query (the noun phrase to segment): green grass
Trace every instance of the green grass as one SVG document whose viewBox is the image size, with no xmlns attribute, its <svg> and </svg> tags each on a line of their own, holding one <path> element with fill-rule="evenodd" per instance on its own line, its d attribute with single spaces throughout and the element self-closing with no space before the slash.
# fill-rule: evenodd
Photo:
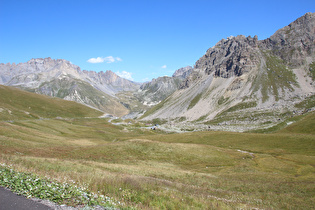
<svg viewBox="0 0 315 210">
<path fill-rule="evenodd" d="M 254 115 L 261 115 L 261 113 L 253 113 L 255 112 L 243 113 L 240 117 L 240 113 L 232 113 L 235 112 L 242 111 L 242 110 L 258 106 L 256 101 L 250 101 L 248 102 L 242 102 L 235 105 L 223 111 L 219 114 L 213 119 L 210 121 L 204 123 L 207 124 L 216 124 L 221 123 L 226 121 L 235 120 L 243 120 L 253 118 L 256 116 Z M 205 119 L 204 115 L 200 120 L 204 120 Z"/>
<path fill-rule="evenodd" d="M 315 193 L 315 155 L 314 112 L 299 118 L 292 124 L 283 129 L 270 134 L 254 133 L 208 132 L 191 132 L 176 134 L 168 134 L 128 124 L 116 126 L 109 123 L 105 119 L 93 118 L 78 118 L 56 119 L 39 120 L 35 119 L 24 120 L 23 116 L 13 122 L 0 121 L 0 163 L 10 166 L 14 172 L 22 173 L 20 180 L 33 175 L 44 180 L 52 180 L 56 183 L 73 183 L 80 188 L 85 187 L 87 191 L 117 201 L 117 208 L 157 209 L 313 209 Z M 23 187 L 27 195 L 31 192 Z M 78 205 L 75 201 L 71 205 Z"/>
<path fill-rule="evenodd" d="M 188 110 L 192 108 L 198 103 L 202 96 L 202 93 L 201 93 L 197 95 L 191 100 L 191 101 L 187 109 L 188 109 Z"/>
<path fill-rule="evenodd" d="M 89 192 L 83 188 L 78 187 L 73 183 L 60 183 L 51 180 L 53 179 L 42 178 L 30 173 L 17 172 L 12 169 L 4 164 L 0 165 L 0 185 L 10 189 L 12 191 L 25 196 L 28 198 L 38 198 L 52 201 L 59 204 L 65 204 L 73 206 L 81 205 L 94 206 L 98 205 L 110 208 L 116 206 L 115 202 L 108 197 L 102 196 Z"/>
<path fill-rule="evenodd" d="M 267 82 L 267 86 L 264 86 L 263 90 L 263 92 L 264 92 L 268 91 L 264 89 L 265 88 L 272 88 L 273 94 L 277 100 L 279 99 L 279 95 L 278 88 L 281 87 L 281 88 L 285 87 L 289 89 L 289 90 L 292 89 L 292 85 L 297 85 L 294 74 L 288 67 L 284 65 L 283 61 L 275 56 L 265 53 L 267 72 L 268 78 Z"/>
<path fill-rule="evenodd" d="M 254 107 L 258 106 L 257 105 L 257 102 L 256 101 L 253 101 L 249 102 L 242 102 L 236 105 L 231 107 L 224 112 L 232 112 L 240 110 L 249 108 Z"/>
<path fill-rule="evenodd" d="M 281 59 L 275 56 L 270 52 L 265 51 L 263 53 L 266 62 L 266 66 L 265 73 L 257 76 L 254 82 L 254 93 L 260 89 L 262 94 L 262 101 L 264 102 L 268 100 L 270 93 L 274 96 L 277 101 L 280 95 L 279 90 L 283 91 L 283 87 L 289 90 L 293 90 L 294 86 L 298 85 L 294 74 L 291 69 L 289 69 Z"/>
<path fill-rule="evenodd" d="M 35 173 L 41 176 L 49 176 L 61 180 L 65 178 L 87 186 L 89 191 L 110 197 L 128 206 L 140 208 L 195 208 L 199 209 L 212 208 L 222 208 L 226 209 L 241 208 L 298 208 L 311 209 L 314 189 L 310 183 L 314 183 L 314 165 L 315 158 L 314 133 L 300 134 L 297 125 L 291 124 L 296 128 L 290 128 L 290 132 L 282 132 L 270 134 L 253 134 L 222 132 L 197 132 L 178 134 L 157 134 L 149 130 L 136 129 L 127 132 L 123 126 L 114 126 L 101 119 L 92 119 L 33 121 L 24 121 L 12 123 L 2 123 L 0 130 L 0 162 L 13 165 L 15 169 L 29 173 Z M 301 122 L 301 126 L 306 124 L 310 128 L 313 124 L 313 119 L 306 116 Z M 238 150 L 247 151 L 253 154 L 239 152 Z"/>
<path fill-rule="evenodd" d="M 312 62 L 309 67 L 310 75 L 313 81 L 315 80 L 315 62 Z"/>
<path fill-rule="evenodd" d="M 65 101 L 61 99 L 49 97 L 32 93 L 31 93 L 14 88 L 5 86 L 0 86 L 0 93 L 1 97 L 0 104 L 0 121 L 11 120 L 51 118 L 61 117 L 65 118 L 84 117 L 96 117 L 102 115 L 102 112 L 92 109 L 77 103 L 69 101 Z"/>
<path fill-rule="evenodd" d="M 122 105 L 118 100 L 94 88 L 86 82 L 81 81 L 73 78 L 69 79 L 62 78 L 64 79 L 55 79 L 48 82 L 43 83 L 40 87 L 32 91 L 46 94 L 44 93 L 46 92 L 41 90 L 47 90 L 47 89 L 51 91 L 52 96 L 62 98 L 72 94 L 76 91 L 78 92 L 81 98 L 85 98 L 87 102 L 90 106 L 95 107 L 104 112 L 112 114 L 116 116 L 122 116 L 128 113 L 127 108 Z"/>
<path fill-rule="evenodd" d="M 218 101 L 218 105 L 222 105 L 223 104 L 229 100 L 229 97 L 225 98 L 224 96 L 221 96 Z"/>
<path fill-rule="evenodd" d="M 307 98 L 303 101 L 297 104 L 295 104 L 295 107 L 298 108 L 302 109 L 304 108 L 305 110 L 315 107 L 315 95 L 313 95 Z"/>
<path fill-rule="evenodd" d="M 315 112 L 313 112 L 306 115 L 306 116 L 301 119 L 298 119 L 302 117 L 296 117 L 299 118 L 295 121 L 299 121 L 298 122 L 290 124 L 290 125 L 279 131 L 279 133 L 295 133 L 306 134 L 310 134 L 315 135 L 314 124 L 315 126 Z"/>
</svg>

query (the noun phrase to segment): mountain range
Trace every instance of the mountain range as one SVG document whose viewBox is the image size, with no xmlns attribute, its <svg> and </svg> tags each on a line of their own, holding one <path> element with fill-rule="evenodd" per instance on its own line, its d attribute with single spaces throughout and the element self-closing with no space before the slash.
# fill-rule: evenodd
<svg viewBox="0 0 315 210">
<path fill-rule="evenodd" d="M 303 101 L 314 104 L 315 85 L 314 81 L 315 49 L 315 13 L 307 13 L 287 26 L 279 30 L 269 38 L 264 40 L 258 40 L 257 36 L 251 37 L 239 36 L 223 39 L 210 49 L 197 61 L 191 74 L 182 84 L 180 88 L 155 109 L 145 114 L 141 119 L 146 120 L 157 118 L 166 120 L 192 122 L 196 124 L 206 124 L 213 128 L 229 127 L 233 130 L 245 130 L 259 126 L 271 126 L 299 112 L 306 111 L 300 106 Z"/>
<path fill-rule="evenodd" d="M 115 116 L 139 117 L 143 120 L 150 120 L 159 119 L 163 122 L 170 122 L 168 126 L 187 127 L 191 126 L 195 129 L 224 129 L 240 131 L 272 126 L 302 112 L 314 110 L 314 101 L 315 85 L 314 81 L 315 69 L 315 13 L 307 13 L 285 27 L 276 31 L 274 35 L 264 40 L 258 40 L 258 36 L 250 37 L 240 36 L 224 38 L 211 48 L 196 62 L 194 67 L 185 67 L 177 70 L 172 77 L 160 77 L 146 83 L 137 83 L 120 77 L 111 71 L 99 72 L 82 70 L 77 66 L 68 61 L 61 59 L 42 58 L 32 59 L 26 63 L 12 64 L 0 64 L 0 84 L 8 86 L 15 86 L 33 92 L 50 96 L 78 102 Z"/>
<path fill-rule="evenodd" d="M 178 89 L 180 82 L 185 79 L 192 67 L 182 68 L 175 72 L 173 77 L 163 77 L 155 79 L 151 82 L 144 83 L 144 84 L 131 81 L 120 77 L 110 70 L 98 72 L 84 70 L 68 61 L 63 59 L 53 59 L 49 58 L 42 58 L 32 59 L 26 63 L 12 64 L 0 64 L 0 84 L 17 87 L 36 93 L 78 102 L 100 110 L 106 113 L 117 116 L 122 116 L 128 114 L 134 110 L 141 112 L 145 111 L 151 106 L 156 104 Z"/>
</svg>

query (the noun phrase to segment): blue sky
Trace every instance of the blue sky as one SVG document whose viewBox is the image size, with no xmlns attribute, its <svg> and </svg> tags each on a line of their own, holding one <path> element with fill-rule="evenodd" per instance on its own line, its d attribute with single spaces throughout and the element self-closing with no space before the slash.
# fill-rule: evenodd
<svg viewBox="0 0 315 210">
<path fill-rule="evenodd" d="M 166 75 L 170 76 L 179 68 L 194 64 L 207 50 L 223 38 L 240 35 L 251 36 L 257 35 L 260 40 L 270 37 L 275 31 L 287 25 L 307 12 L 315 12 L 315 0 L 281 1 L 220 1 L 192 0 L 188 1 L 140 0 L 12 0 L 0 0 L 0 63 L 17 63 L 26 62 L 32 58 L 41 58 L 50 57 L 54 59 L 66 59 L 86 70 L 103 71 L 110 70 L 137 82 L 142 82 Z"/>
</svg>

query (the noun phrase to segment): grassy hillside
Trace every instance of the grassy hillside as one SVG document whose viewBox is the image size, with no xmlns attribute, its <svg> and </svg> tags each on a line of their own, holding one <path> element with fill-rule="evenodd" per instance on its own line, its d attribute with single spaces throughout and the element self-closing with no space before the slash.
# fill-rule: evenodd
<svg viewBox="0 0 315 210">
<path fill-rule="evenodd" d="M 140 124 L 123 124 L 118 126 L 110 124 L 106 120 L 97 118 L 79 118 L 36 120 L 19 120 L 12 122 L 0 121 L 0 162 L 11 166 L 17 171 L 34 173 L 42 177 L 46 177 L 61 182 L 74 182 L 80 186 L 84 186 L 93 192 L 106 196 L 120 202 L 119 208 L 133 207 L 139 209 L 298 209 L 313 209 L 315 193 L 315 134 L 311 130 L 314 125 L 314 112 L 276 133 L 268 134 L 250 133 L 214 132 L 195 132 L 176 134 L 166 134 L 159 131 L 153 131 L 147 128 L 142 128 Z M 25 102 L 26 107 L 31 106 Z"/>
<path fill-rule="evenodd" d="M 52 118 L 61 117 L 67 118 L 80 117 L 96 117 L 102 115 L 103 113 L 99 111 L 90 108 L 74 102 L 62 100 L 57 98 L 53 98 L 41 95 L 30 93 L 16 88 L 5 86 L 0 85 L 0 121 L 28 119 Z"/>
<path fill-rule="evenodd" d="M 104 112 L 112 114 L 116 116 L 122 116 L 128 114 L 128 109 L 121 104 L 117 99 L 102 92 L 96 89 L 86 82 L 77 79 L 69 78 L 65 78 L 61 79 L 54 79 L 48 82 L 43 83 L 41 86 L 31 91 L 34 92 L 61 98 L 69 97 L 73 96 L 77 100 L 82 101 L 90 106 L 95 107 L 100 110 Z"/>
<path fill-rule="evenodd" d="M 313 112 L 308 114 L 305 116 L 304 116 L 296 122 L 291 124 L 278 132 L 280 133 L 284 133 L 309 134 L 315 135 L 315 112 Z M 299 118 L 301 118 L 300 116 Z"/>
</svg>

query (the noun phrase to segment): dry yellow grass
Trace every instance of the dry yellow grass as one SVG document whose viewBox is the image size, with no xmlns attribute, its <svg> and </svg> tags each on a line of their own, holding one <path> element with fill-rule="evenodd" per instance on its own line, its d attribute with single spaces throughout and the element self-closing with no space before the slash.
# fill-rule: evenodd
<svg viewBox="0 0 315 210">
<path fill-rule="evenodd" d="M 196 132 L 177 134 L 163 134 L 162 132 L 125 125 L 118 126 L 112 125 L 104 119 L 88 118 L 47 119 L 43 120 L 32 119 L 9 122 L 0 122 L 0 162 L 13 166 L 16 170 L 33 173 L 62 181 L 73 181 L 78 184 L 87 186 L 91 190 L 114 198 L 125 205 L 121 207 L 135 207 L 141 209 L 300 209 L 310 209 L 314 208 L 315 188 L 315 136 L 311 128 L 314 124 L 312 116 L 301 122 L 308 128 L 293 123 L 284 133 L 261 134 L 253 133 L 206 132 Z M 308 132 L 302 134 L 299 132 L 301 127 Z"/>
</svg>

